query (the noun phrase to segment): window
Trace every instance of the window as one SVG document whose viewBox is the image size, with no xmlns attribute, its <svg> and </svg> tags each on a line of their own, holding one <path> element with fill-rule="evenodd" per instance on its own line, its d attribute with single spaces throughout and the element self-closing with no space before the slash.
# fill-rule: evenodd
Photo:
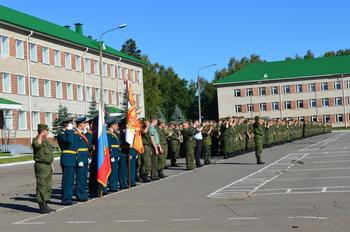
<svg viewBox="0 0 350 232">
<path fill-rule="evenodd" d="M 343 115 L 341 114 L 337 114 L 336 117 L 336 122 L 339 122 L 337 123 L 342 122 L 343 122 Z"/>
<path fill-rule="evenodd" d="M 138 72 L 138 83 L 142 83 L 142 75 L 140 71 L 136 71 Z M 141 99 L 141 98 L 140 97 L 140 99 Z"/>
<path fill-rule="evenodd" d="M 38 78 L 32 77 L 31 78 L 31 92 L 32 96 L 38 96 L 39 94 L 39 87 Z"/>
<path fill-rule="evenodd" d="M 310 99 L 309 102 L 309 107 L 312 108 L 316 107 L 316 99 Z"/>
<path fill-rule="evenodd" d="M 323 122 L 325 123 L 329 123 L 330 121 L 330 115 L 323 115 Z"/>
<path fill-rule="evenodd" d="M 89 58 L 85 58 L 85 68 L 84 66 L 85 70 L 86 73 L 91 73 L 91 66 L 90 59 Z"/>
<path fill-rule="evenodd" d="M 62 66 L 61 65 L 61 61 L 60 52 L 59 50 L 54 50 L 54 65 L 58 67 Z"/>
<path fill-rule="evenodd" d="M 116 96 L 117 98 L 116 93 L 115 91 L 112 91 L 112 100 L 111 104 L 114 105 L 116 105 Z"/>
<path fill-rule="evenodd" d="M 62 98 L 62 82 L 58 81 L 56 81 L 56 98 Z"/>
<path fill-rule="evenodd" d="M 95 101 L 99 101 L 100 99 L 100 90 L 101 89 L 97 88 L 95 90 Z"/>
<path fill-rule="evenodd" d="M 76 70 L 77 71 L 79 71 L 80 73 L 81 69 L 81 57 L 77 55 L 75 56 Z"/>
<path fill-rule="evenodd" d="M 92 88 L 90 87 L 86 87 L 86 91 L 87 99 L 88 102 L 92 102 L 93 101 L 92 96 Z"/>
<path fill-rule="evenodd" d="M 304 107 L 303 104 L 303 100 L 297 100 L 297 107 L 298 109 L 302 109 Z"/>
<path fill-rule="evenodd" d="M 334 105 L 337 106 L 341 106 L 342 104 L 342 99 L 340 97 L 336 97 L 334 100 Z"/>
<path fill-rule="evenodd" d="M 24 59 L 24 42 L 21 40 L 17 40 L 16 38 L 16 58 L 23 59 Z"/>
<path fill-rule="evenodd" d="M 265 87 L 260 87 L 259 90 L 259 95 L 261 96 L 266 95 L 266 91 Z"/>
<path fill-rule="evenodd" d="M 37 62 L 37 45 L 35 44 L 30 43 L 29 45 L 30 53 L 30 61 L 35 62 Z"/>
<path fill-rule="evenodd" d="M 106 89 L 104 89 L 103 96 L 104 94 L 103 98 L 104 96 L 104 102 L 105 104 L 109 104 L 109 91 Z"/>
<path fill-rule="evenodd" d="M 249 112 L 253 112 L 254 110 L 254 105 L 252 104 L 248 104 L 247 107 L 247 111 Z"/>
<path fill-rule="evenodd" d="M 51 97 L 51 81 L 49 80 L 44 80 L 44 96 L 47 97 Z"/>
<path fill-rule="evenodd" d="M 49 49 L 46 47 L 42 47 L 42 62 L 45 64 L 49 64 Z"/>
<path fill-rule="evenodd" d="M 251 88 L 247 88 L 246 91 L 247 96 L 253 96 L 253 89 Z"/>
<path fill-rule="evenodd" d="M 46 125 L 50 128 L 52 128 L 52 113 L 50 112 L 45 112 L 45 121 Z"/>
<path fill-rule="evenodd" d="M 11 93 L 11 78 L 9 73 L 3 73 L 3 92 L 7 93 Z"/>
<path fill-rule="evenodd" d="M 66 52 L 65 55 L 65 68 L 70 70 L 71 68 L 71 54 Z"/>
<path fill-rule="evenodd" d="M 347 82 L 346 80 L 346 85 L 349 90 L 350 86 L 350 80 L 348 80 Z"/>
<path fill-rule="evenodd" d="M 93 61 L 94 67 L 94 73 L 95 75 L 99 75 L 100 71 L 99 73 L 99 62 L 96 60 Z"/>
<path fill-rule="evenodd" d="M 18 90 L 18 94 L 23 94 L 23 96 L 26 92 L 25 85 L 26 87 L 25 82 L 25 77 L 21 75 L 17 75 L 17 82 Z"/>
<path fill-rule="evenodd" d="M 127 80 L 128 78 L 128 70 L 125 66 L 124 68 L 124 72 L 123 79 Z"/>
<path fill-rule="evenodd" d="M 40 113 L 36 111 L 33 111 L 32 114 L 33 126 L 33 130 L 37 130 L 37 125 L 40 124 Z"/>
<path fill-rule="evenodd" d="M 23 111 L 19 111 L 18 122 L 19 130 L 27 130 L 27 112 Z"/>
<path fill-rule="evenodd" d="M 4 111 L 3 115 L 4 119 L 4 129 L 13 129 L 12 113 L 12 111 L 10 110 L 4 110 L 3 113 Z"/>
<path fill-rule="evenodd" d="M 308 84 L 309 92 L 315 92 L 316 91 L 315 84 L 316 83 L 310 83 L 312 84 Z"/>
<path fill-rule="evenodd" d="M 236 113 L 241 113 L 242 111 L 242 106 L 240 105 L 236 105 L 235 108 Z"/>
<path fill-rule="evenodd" d="M 112 63 L 109 67 L 110 67 L 110 72 L 111 78 L 113 78 L 114 80 L 115 76 L 115 67 Z"/>
<path fill-rule="evenodd" d="M 301 116 L 299 117 L 298 118 L 299 121 L 304 121 L 304 116 Z"/>
<path fill-rule="evenodd" d="M 313 115 L 315 116 L 311 116 L 311 121 L 313 122 L 317 122 L 317 116 Z"/>
<path fill-rule="evenodd" d="M 298 84 L 297 86 L 296 84 L 296 92 L 298 93 L 302 93 L 303 91 L 302 84 Z"/>
<path fill-rule="evenodd" d="M 102 75 L 103 77 L 107 77 L 107 64 L 106 63 L 102 63 Z"/>
<path fill-rule="evenodd" d="M 121 80 L 122 78 L 122 67 L 118 65 L 118 72 L 117 70 L 118 74 L 117 72 L 118 78 L 119 79 Z"/>
<path fill-rule="evenodd" d="M 260 103 L 259 105 L 260 111 L 266 111 L 266 103 Z"/>
<path fill-rule="evenodd" d="M 340 90 L 341 88 L 340 81 L 335 81 L 334 84 L 334 90 Z"/>
<path fill-rule="evenodd" d="M 123 92 L 119 92 L 118 97 L 118 103 L 120 107 L 124 104 L 125 100 L 124 97 L 124 93 Z"/>
<path fill-rule="evenodd" d="M 284 109 L 291 109 L 291 101 L 285 101 L 284 104 Z"/>
<path fill-rule="evenodd" d="M 80 85 L 78 85 L 77 88 L 77 100 L 79 101 L 83 101 L 83 87 Z"/>
<path fill-rule="evenodd" d="M 277 102 L 272 102 L 272 110 L 275 111 L 279 110 L 279 103 Z"/>
<path fill-rule="evenodd" d="M 9 40 L 7 36 L 0 35 L 0 54 L 4 56 L 8 56 L 9 54 Z"/>
<path fill-rule="evenodd" d="M 67 98 L 68 100 L 72 100 L 73 98 L 73 85 L 71 83 L 67 83 Z"/>
<path fill-rule="evenodd" d="M 321 90 L 324 91 L 328 91 L 328 83 L 326 82 L 322 82 L 321 85 Z"/>
<path fill-rule="evenodd" d="M 241 97 L 241 93 L 240 89 L 235 89 L 234 92 L 234 96 L 237 97 Z"/>
<path fill-rule="evenodd" d="M 271 94 L 273 95 L 277 95 L 278 93 L 278 87 L 276 86 L 272 86 L 271 89 Z"/>
<path fill-rule="evenodd" d="M 132 82 L 135 82 L 135 79 L 134 70 L 130 70 L 131 74 L 131 78 Z"/>
<path fill-rule="evenodd" d="M 322 101 L 322 106 L 325 107 L 329 107 L 329 99 L 327 98 L 323 98 Z"/>
<path fill-rule="evenodd" d="M 290 92 L 290 85 L 285 85 L 284 88 L 284 94 L 289 94 Z"/>
<path fill-rule="evenodd" d="M 347 104 L 350 105 L 350 97 L 347 97 Z"/>
</svg>

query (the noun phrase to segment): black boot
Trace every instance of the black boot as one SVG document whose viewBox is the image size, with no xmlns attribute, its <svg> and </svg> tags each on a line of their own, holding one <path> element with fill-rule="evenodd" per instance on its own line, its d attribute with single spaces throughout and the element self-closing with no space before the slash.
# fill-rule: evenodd
<svg viewBox="0 0 350 232">
<path fill-rule="evenodd" d="M 41 214 L 48 214 L 51 212 L 45 207 L 45 203 L 43 202 L 38 203 L 39 205 L 39 210 Z"/>
<path fill-rule="evenodd" d="M 151 181 L 151 180 L 149 176 L 143 176 L 142 179 L 143 182 L 147 183 Z"/>
<path fill-rule="evenodd" d="M 44 202 L 44 206 L 47 207 L 45 208 L 51 212 L 56 212 L 56 210 L 51 208 L 48 206 L 48 202 Z"/>
<path fill-rule="evenodd" d="M 167 176 L 162 172 L 164 171 L 158 171 L 158 174 L 159 178 L 166 178 Z"/>
<path fill-rule="evenodd" d="M 260 157 L 257 157 L 257 164 L 260 165 L 264 164 L 264 162 L 262 162 Z"/>
</svg>

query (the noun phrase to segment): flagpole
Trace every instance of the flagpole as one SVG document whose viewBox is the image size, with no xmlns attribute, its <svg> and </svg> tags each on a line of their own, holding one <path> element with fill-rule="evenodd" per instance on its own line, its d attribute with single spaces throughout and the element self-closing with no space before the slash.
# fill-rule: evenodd
<svg viewBox="0 0 350 232">
<path fill-rule="evenodd" d="M 131 145 L 129 145 L 128 154 L 128 186 L 130 189 L 131 185 L 131 174 L 130 169 L 131 165 L 130 160 L 130 150 L 131 146 L 130 148 Z M 126 80 L 126 88 L 127 92 L 126 94 L 127 98 L 127 102 L 129 101 L 129 82 L 130 81 Z M 129 106 L 128 108 L 129 103 L 127 103 L 127 111 L 128 113 L 128 110 Z M 128 123 L 127 119 L 126 121 L 126 125 Z M 127 128 L 127 125 L 126 126 Z"/>
</svg>

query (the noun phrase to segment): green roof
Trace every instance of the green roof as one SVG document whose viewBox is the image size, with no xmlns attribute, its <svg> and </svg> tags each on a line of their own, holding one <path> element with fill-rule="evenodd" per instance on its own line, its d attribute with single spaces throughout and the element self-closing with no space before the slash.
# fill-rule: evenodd
<svg viewBox="0 0 350 232">
<path fill-rule="evenodd" d="M 214 85 L 236 84 L 241 83 L 248 82 L 271 81 L 269 80 L 290 79 L 333 75 L 342 74 L 346 74 L 350 73 L 350 55 L 338 56 L 309 59 L 297 60 L 281 61 L 257 63 L 248 65 L 243 69 L 220 80 L 214 82 Z"/>
<path fill-rule="evenodd" d="M 21 105 L 23 104 L 14 101 L 2 98 L 0 98 L 0 104 L 13 105 Z"/>
<path fill-rule="evenodd" d="M 36 17 L 14 10 L 1 5 L 0 6 L 0 20 L 8 23 L 31 30 L 35 32 L 39 32 L 63 40 L 92 49 L 99 50 L 99 41 L 92 39 L 82 35 L 81 34 L 63 26 L 58 25 Z M 131 61 L 138 63 L 143 64 L 143 61 L 118 51 L 106 45 L 104 52 L 106 54 L 114 55 L 125 59 Z"/>
<path fill-rule="evenodd" d="M 107 109 L 108 113 L 112 114 L 119 113 L 123 113 L 123 110 L 120 109 L 116 107 L 111 106 L 107 106 Z"/>
</svg>

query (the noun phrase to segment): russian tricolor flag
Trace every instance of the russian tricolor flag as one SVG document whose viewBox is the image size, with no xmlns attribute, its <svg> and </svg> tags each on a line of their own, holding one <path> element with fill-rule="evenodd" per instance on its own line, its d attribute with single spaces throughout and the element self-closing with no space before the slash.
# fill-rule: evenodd
<svg viewBox="0 0 350 232">
<path fill-rule="evenodd" d="M 99 114 L 98 121 L 98 135 L 97 164 L 97 180 L 99 183 L 105 187 L 107 186 L 107 182 L 111 171 L 110 156 L 109 152 L 107 136 L 106 131 L 106 126 L 104 120 L 104 115 L 103 104 L 100 104 Z"/>
</svg>

